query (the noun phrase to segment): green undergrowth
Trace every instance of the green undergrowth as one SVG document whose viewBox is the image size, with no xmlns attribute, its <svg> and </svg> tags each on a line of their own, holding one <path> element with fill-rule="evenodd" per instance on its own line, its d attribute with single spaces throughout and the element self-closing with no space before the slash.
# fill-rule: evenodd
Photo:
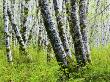
<svg viewBox="0 0 110 82">
<path fill-rule="evenodd" d="M 13 65 L 11 65 L 8 63 L 7 62 L 5 52 L 5 48 L 0 50 L 0 82 L 33 82 L 110 82 L 110 46 L 102 47 L 102 46 L 98 48 L 94 48 L 91 50 L 92 62 L 92 63 L 88 65 L 87 66 L 82 68 L 79 72 L 74 72 L 70 74 L 70 79 L 67 81 L 62 80 L 58 80 L 59 78 L 60 76 L 61 78 L 62 72 L 58 69 L 60 68 L 57 63 L 55 58 L 52 58 L 50 62 L 47 62 L 47 52 L 43 50 L 39 50 L 36 48 L 29 47 L 28 51 L 30 55 L 28 56 L 32 57 L 32 61 L 28 63 L 29 62 L 24 62 L 25 58 L 26 60 L 25 56 L 21 55 L 19 55 L 19 49 L 17 48 L 15 48 L 12 50 L 13 54 Z"/>
</svg>

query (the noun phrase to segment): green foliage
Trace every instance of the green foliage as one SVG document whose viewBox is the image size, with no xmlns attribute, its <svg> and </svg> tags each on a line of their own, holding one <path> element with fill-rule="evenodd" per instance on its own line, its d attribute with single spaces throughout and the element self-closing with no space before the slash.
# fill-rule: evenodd
<svg viewBox="0 0 110 82">
<path fill-rule="evenodd" d="M 47 63 L 47 59 L 45 58 L 47 58 L 45 52 L 41 51 L 38 51 L 37 53 L 37 49 L 31 49 L 31 48 L 29 49 L 31 56 L 32 54 L 33 62 L 29 63 L 25 62 L 27 63 L 23 62 L 26 59 L 24 58 L 20 58 L 24 56 L 22 56 L 20 57 L 18 49 L 17 48 L 12 50 L 15 52 L 13 53 L 14 59 L 14 63 L 13 65 L 9 65 L 6 60 L 5 58 L 6 58 L 4 51 L 5 52 L 4 50 L 0 50 L 0 55 L 1 53 L 0 58 L 1 58 L 0 61 L 0 66 L 1 64 L 0 71 L 1 69 L 0 74 L 0 82 L 8 82 L 9 80 L 13 80 L 15 82 L 46 82 L 46 81 L 50 82 L 54 81 L 55 82 L 57 80 L 58 76 L 58 71 L 56 71 L 60 68 L 59 67 L 57 64 L 56 60 L 53 59 L 50 63 Z"/>
<path fill-rule="evenodd" d="M 11 65 L 6 61 L 5 49 L 0 50 L 0 82 L 9 82 L 7 81 L 11 80 L 15 82 L 57 82 L 65 82 L 65 77 L 60 69 L 60 68 L 57 63 L 54 57 L 50 62 L 47 62 L 47 56 L 45 51 L 41 50 L 37 50 L 37 48 L 32 48 L 31 46 L 28 50 L 30 53 L 33 59 L 33 61 L 31 63 L 23 62 L 25 58 L 24 58 L 20 55 L 19 54 L 18 48 L 14 49 L 13 48 L 14 63 L 15 64 Z M 108 47 L 104 47 L 96 48 L 92 49 L 92 64 L 85 67 L 78 72 L 74 72 L 70 74 L 69 73 L 70 78 L 68 82 L 109 82 L 110 80 L 110 51 L 110 46 L 106 46 Z"/>
<path fill-rule="evenodd" d="M 7 62 L 5 50 L 4 46 L 3 48 L 4 41 L 3 38 L 4 40 L 3 32 L 4 34 L 3 25 L 3 16 L 2 11 L 0 11 L 0 82 L 10 82 L 11 80 L 15 82 L 57 82 L 55 81 L 60 82 L 110 82 L 110 45 L 105 47 L 101 46 L 100 48 L 93 48 L 91 53 L 92 55 L 92 64 L 85 67 L 78 72 L 74 72 L 69 74 L 69 78 L 70 77 L 68 81 L 64 81 L 66 80 L 64 74 L 60 69 L 60 68 L 57 63 L 55 59 L 56 58 L 52 58 L 50 62 L 47 62 L 47 52 L 43 51 L 42 49 L 38 50 L 37 48 L 29 47 L 28 51 L 30 55 L 28 56 L 29 58 L 32 57 L 33 61 L 29 63 L 24 60 L 29 61 L 24 55 L 20 55 L 19 50 L 17 47 L 12 49 L 14 61 L 14 63 L 15 64 L 11 65 L 8 63 Z M 101 6 L 103 11 L 105 7 L 103 6 L 107 6 L 107 5 L 104 1 L 106 0 L 101 0 L 100 6 L 98 7 L 98 13 L 96 13 L 96 3 L 94 0 L 90 0 L 89 8 L 89 12 L 87 14 L 89 27 L 91 27 L 94 22 L 99 23 L 103 23 L 103 21 L 105 21 L 109 19 L 109 17 L 107 17 L 103 14 L 105 14 L 109 16 L 109 12 L 104 11 L 106 12 L 101 13 L 101 11 L 99 8 L 101 8 Z M 32 12 L 29 12 L 29 15 L 36 15 L 36 7 L 33 7 Z M 0 7 L 1 5 L 0 10 L 3 10 L 2 7 L 2 2 L 1 0 Z M 66 7 L 70 8 L 70 3 L 69 3 L 65 5 L 68 6 Z M 40 11 L 38 15 L 41 14 Z M 28 1 L 30 0 L 25 0 Z M 68 14 L 70 14 L 69 12 Z"/>
</svg>

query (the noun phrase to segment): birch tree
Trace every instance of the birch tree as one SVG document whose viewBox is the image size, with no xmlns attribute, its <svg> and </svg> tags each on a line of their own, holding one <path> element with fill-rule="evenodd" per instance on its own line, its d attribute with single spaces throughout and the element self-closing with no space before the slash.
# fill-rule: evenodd
<svg viewBox="0 0 110 82">
<path fill-rule="evenodd" d="M 28 56 L 30 56 L 26 49 L 26 47 L 23 40 L 19 29 L 15 21 L 13 12 L 13 8 L 14 8 L 11 2 L 11 5 L 7 4 L 8 6 L 8 7 L 7 11 L 8 15 L 12 28 L 14 31 L 18 42 L 20 47 L 20 53 L 26 57 L 27 57 L 26 60 L 28 57 L 29 61 L 33 59 L 30 57 Z"/>
<path fill-rule="evenodd" d="M 21 17 L 20 15 L 21 23 L 21 28 L 20 32 L 21 32 L 23 40 L 25 44 L 27 43 L 28 39 L 27 31 L 28 27 L 26 24 L 28 20 L 28 12 L 29 14 L 28 2 L 31 0 L 26 1 L 28 0 L 25 0 L 21 1 Z"/>
<path fill-rule="evenodd" d="M 58 2 L 58 0 L 53 0 L 53 3 L 54 3 L 54 9 L 55 9 L 56 20 L 57 20 L 58 30 L 59 30 L 59 35 L 60 35 L 60 37 L 63 44 L 64 49 L 68 57 L 69 56 L 71 59 L 72 55 L 71 55 L 71 52 L 69 48 L 68 40 L 67 41 L 66 30 L 65 29 L 66 29 L 66 22 L 64 18 L 64 15 L 63 15 L 64 13 L 63 12 L 64 10 L 63 10 L 63 5 L 65 5 L 65 3 L 63 3 L 63 0 L 61 1 L 60 2 L 62 3 L 62 5 L 60 5 L 60 3 Z M 60 7 L 60 6 L 62 6 Z M 62 8 L 62 9 L 61 8 Z"/>
<path fill-rule="evenodd" d="M 12 62 L 12 56 L 10 44 L 10 36 L 11 34 L 9 32 L 9 20 L 7 10 L 7 0 L 3 0 L 3 9 L 4 21 L 4 25 L 5 37 L 5 41 L 6 45 L 5 43 L 6 47 L 6 51 L 7 57 L 8 62 Z"/>
<path fill-rule="evenodd" d="M 86 13 L 87 5 L 87 0 L 80 0 L 79 3 L 79 10 L 80 24 L 81 32 L 84 46 L 85 52 L 87 59 L 87 60 L 90 64 L 91 60 L 90 55 L 90 51 L 88 42 L 87 33 L 87 22 L 86 15 L 87 17 Z"/>
<path fill-rule="evenodd" d="M 49 38 L 53 48 L 56 58 L 60 65 L 67 66 L 66 54 L 65 53 L 64 49 L 62 45 L 62 43 L 60 39 L 59 34 L 57 31 L 55 24 L 53 20 L 52 15 L 49 9 L 49 4 L 48 0 L 39 0 L 39 3 L 41 8 L 42 16 L 43 14 L 44 24 L 47 32 L 48 38 Z"/>
<path fill-rule="evenodd" d="M 79 23 L 77 12 L 77 0 L 71 0 L 71 4 L 72 8 L 71 13 L 71 20 L 72 24 L 71 28 L 71 32 L 74 43 L 75 53 L 76 59 L 79 66 L 85 64 L 86 62 L 86 58 L 85 51 L 84 47 L 81 33 Z"/>
</svg>

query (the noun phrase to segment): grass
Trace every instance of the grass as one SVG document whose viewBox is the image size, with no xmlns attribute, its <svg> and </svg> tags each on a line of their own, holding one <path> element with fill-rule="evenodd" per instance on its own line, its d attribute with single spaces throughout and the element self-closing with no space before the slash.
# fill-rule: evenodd
<svg viewBox="0 0 110 82">
<path fill-rule="evenodd" d="M 18 49 L 13 49 L 13 52 L 14 62 L 13 66 L 7 63 L 6 59 L 5 50 L 6 49 L 0 49 L 0 82 L 11 82 L 11 79 L 13 82 L 61 82 L 60 80 L 58 81 L 58 79 L 62 74 L 62 73 L 59 69 L 59 67 L 55 59 L 51 59 L 51 61 L 49 62 L 47 62 L 47 56 L 45 51 L 41 50 L 38 51 L 36 48 L 29 48 L 28 52 L 30 53 L 33 59 L 34 60 L 30 63 L 25 63 L 22 61 L 26 58 L 23 56 L 19 55 L 19 53 Z M 62 81 L 65 82 L 110 82 L 110 46 L 102 47 L 102 46 L 98 48 L 94 48 L 91 50 L 92 58 L 92 64 L 85 67 L 77 73 L 71 73 L 69 81 Z"/>
</svg>

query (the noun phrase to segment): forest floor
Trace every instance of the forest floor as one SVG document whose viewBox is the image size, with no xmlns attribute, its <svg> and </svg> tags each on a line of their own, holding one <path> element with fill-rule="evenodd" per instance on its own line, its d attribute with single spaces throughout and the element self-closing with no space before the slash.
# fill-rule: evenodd
<svg viewBox="0 0 110 82">
<path fill-rule="evenodd" d="M 19 55 L 19 53 L 18 49 L 13 49 L 13 53 L 14 61 L 13 65 L 8 64 L 6 60 L 5 49 L 0 49 L 0 82 L 12 82 L 8 80 L 12 80 L 14 82 L 60 82 L 62 81 L 58 81 L 59 76 L 63 75 L 62 74 L 62 73 L 59 69 L 59 67 L 55 59 L 51 59 L 51 61 L 47 63 L 47 57 L 46 52 L 32 48 L 29 48 L 28 52 L 32 55 L 33 61 L 30 63 L 23 63 L 23 62 L 25 59 L 25 57 Z M 63 81 L 66 82 L 110 82 L 110 46 L 105 46 L 107 47 L 101 47 L 92 49 L 91 53 L 92 55 L 92 64 L 85 67 L 78 73 L 72 73 L 70 76 L 72 77 L 68 80 L 70 81 Z"/>
</svg>

